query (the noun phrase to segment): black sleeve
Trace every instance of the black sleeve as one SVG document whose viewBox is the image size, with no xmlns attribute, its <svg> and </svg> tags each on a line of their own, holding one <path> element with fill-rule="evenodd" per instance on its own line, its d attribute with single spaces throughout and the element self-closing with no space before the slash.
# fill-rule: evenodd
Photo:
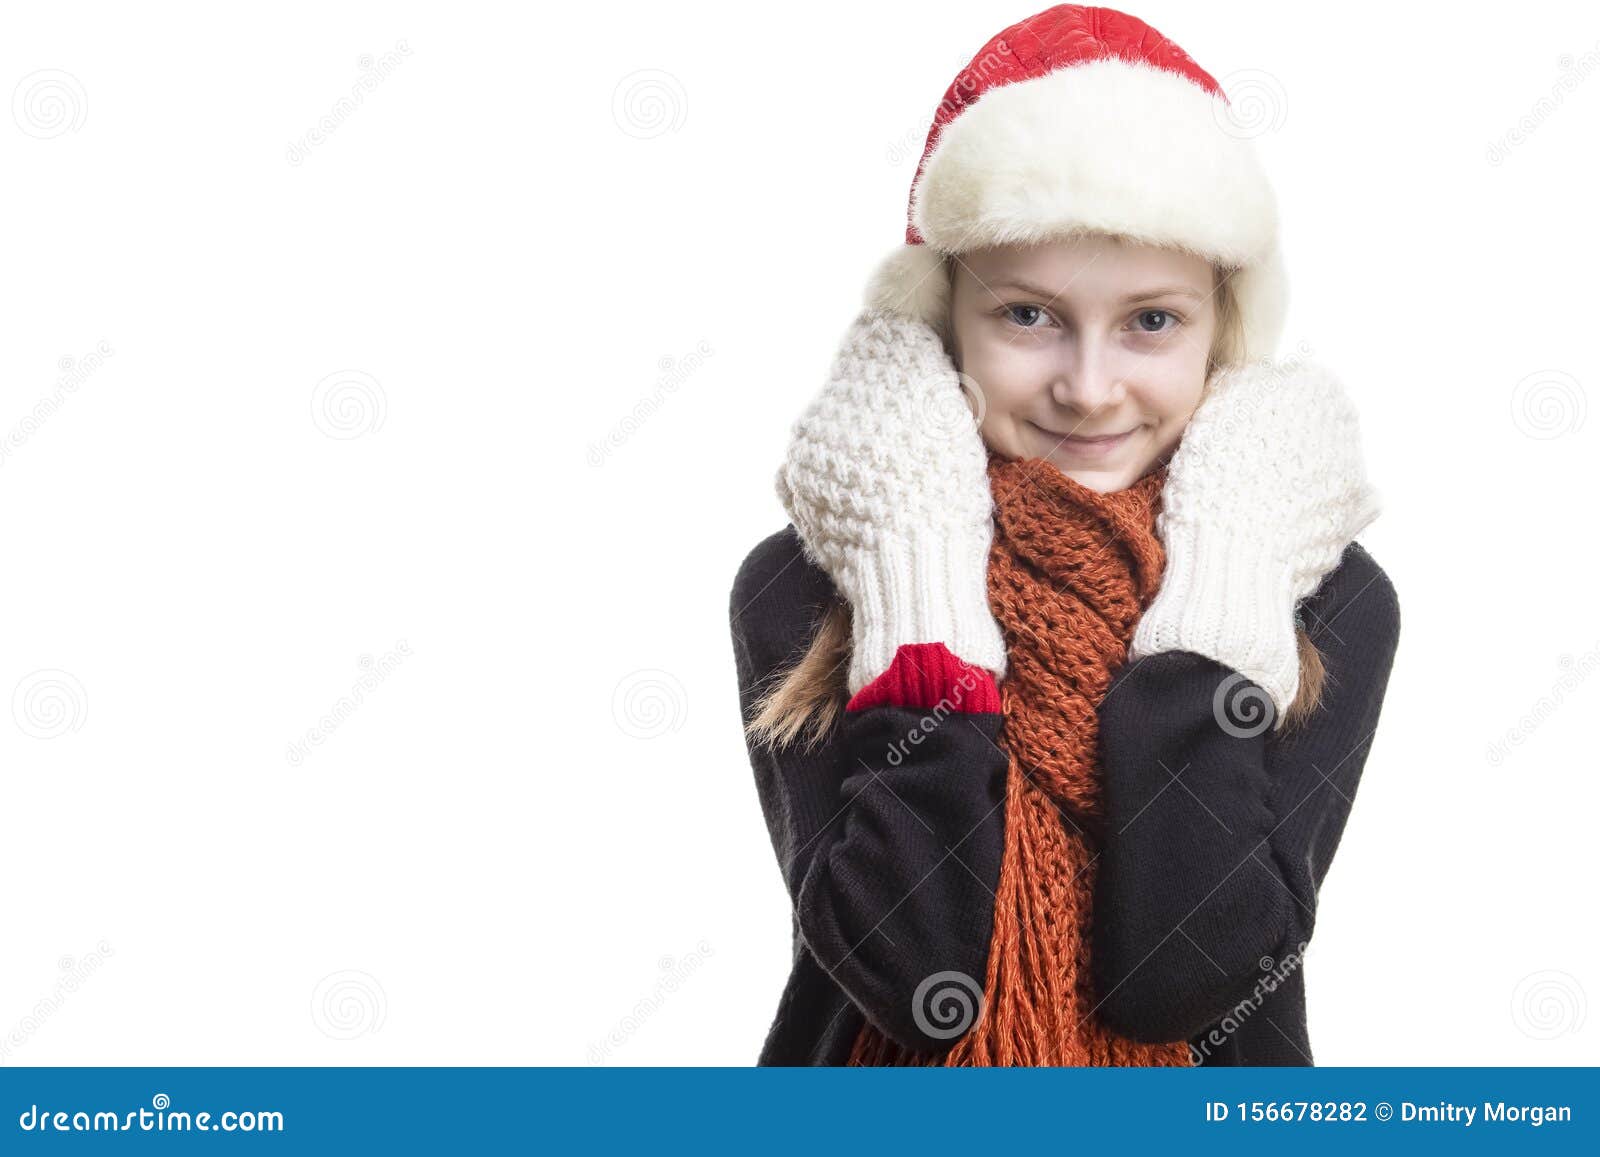
<svg viewBox="0 0 1600 1157">
<path fill-rule="evenodd" d="M 1302 604 L 1307 630 L 1323 657 L 1326 676 L 1322 707 L 1297 730 L 1280 734 L 1254 720 L 1240 705 L 1271 704 L 1262 690 L 1226 666 L 1196 653 L 1174 652 L 1150 656 L 1122 670 L 1099 708 L 1108 831 L 1098 873 L 1092 958 L 1102 1020 L 1121 1034 L 1146 1042 L 1191 1040 L 1247 995 L 1263 972 L 1310 940 L 1318 893 L 1338 846 L 1377 725 L 1399 635 L 1399 601 L 1388 577 L 1360 544 L 1352 544 L 1317 592 Z"/>
<path fill-rule="evenodd" d="M 962 992 L 975 1012 L 983 990 L 1002 855 L 1006 759 L 998 743 L 1000 713 L 958 713 L 936 717 L 909 707 L 879 706 L 846 713 L 821 745 L 806 753 L 793 746 L 775 751 L 747 743 L 761 805 L 804 946 L 872 1023 L 898 1044 L 921 1053 L 945 1053 L 962 1034 L 941 1036 L 961 1002 L 947 998 Z M 733 586 L 730 613 L 742 716 L 748 723 L 760 690 L 804 653 L 832 591 L 832 583 L 801 554 L 793 527 L 766 540 L 746 559 Z"/>
</svg>

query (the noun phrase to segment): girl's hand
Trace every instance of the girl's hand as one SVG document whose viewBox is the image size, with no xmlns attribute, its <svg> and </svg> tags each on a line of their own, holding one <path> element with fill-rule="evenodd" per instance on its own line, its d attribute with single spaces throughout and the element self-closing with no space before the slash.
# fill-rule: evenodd
<svg viewBox="0 0 1600 1157">
<path fill-rule="evenodd" d="M 1279 362 L 1229 368 L 1213 379 L 1171 460 L 1156 526 L 1168 555 L 1161 588 L 1136 627 L 1128 658 L 1181 649 L 1206 655 L 1247 676 L 1268 693 L 1277 709 L 1277 726 L 1298 690 L 1299 664 L 1294 618 L 1297 602 L 1313 592 L 1338 563 L 1346 547 L 1379 513 L 1379 497 L 1365 478 L 1356 410 L 1335 376 L 1316 364 Z"/>
<path fill-rule="evenodd" d="M 987 568 L 993 528 L 986 453 L 959 375 L 936 334 L 927 324 L 868 310 L 857 317 L 845 335 L 825 385 L 794 426 L 787 458 L 776 477 L 777 495 L 800 533 L 807 555 L 828 573 L 852 608 L 853 651 L 848 680 L 851 695 L 889 668 L 901 643 L 942 642 L 959 659 L 987 668 L 999 679 L 1006 671 L 1005 643 L 987 602 Z"/>
</svg>

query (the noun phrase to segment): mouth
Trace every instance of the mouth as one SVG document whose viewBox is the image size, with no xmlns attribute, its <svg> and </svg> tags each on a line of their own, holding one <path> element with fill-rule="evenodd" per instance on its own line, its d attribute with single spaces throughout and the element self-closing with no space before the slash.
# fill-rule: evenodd
<svg viewBox="0 0 1600 1157">
<path fill-rule="evenodd" d="M 1125 443 L 1139 427 L 1122 432 L 1091 436 L 1072 434 L 1050 430 L 1030 421 L 1028 425 L 1040 435 L 1058 444 L 1055 449 L 1077 457 L 1088 458 L 1104 457 Z"/>
</svg>

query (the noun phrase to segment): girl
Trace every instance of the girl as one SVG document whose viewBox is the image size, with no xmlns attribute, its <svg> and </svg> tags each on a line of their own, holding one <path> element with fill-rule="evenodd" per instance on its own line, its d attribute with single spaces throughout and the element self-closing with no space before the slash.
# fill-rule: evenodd
<svg viewBox="0 0 1600 1157">
<path fill-rule="evenodd" d="M 1217 83 L 1155 29 L 1112 9 L 1060 5 L 1000 32 L 955 80 L 938 109 L 912 189 L 906 244 L 881 264 L 821 392 L 798 422 L 776 489 L 793 523 L 756 546 L 739 569 L 729 607 L 743 714 L 761 804 L 794 908 L 794 966 L 760 1057 L 760 1064 L 1132 1065 L 1311 1064 L 1302 954 L 1375 730 L 1399 635 L 1398 600 L 1387 576 L 1354 538 L 1378 513 L 1363 472 L 1356 415 L 1338 382 L 1314 363 L 1272 360 L 1286 301 L 1273 194 Z"/>
</svg>

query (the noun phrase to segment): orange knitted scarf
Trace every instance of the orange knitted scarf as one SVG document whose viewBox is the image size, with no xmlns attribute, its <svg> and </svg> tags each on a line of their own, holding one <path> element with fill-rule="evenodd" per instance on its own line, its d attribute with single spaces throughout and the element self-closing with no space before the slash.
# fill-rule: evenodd
<svg viewBox="0 0 1600 1157">
<path fill-rule="evenodd" d="M 1158 590 L 1166 556 L 1153 526 L 1167 469 L 1163 464 L 1121 492 L 1096 493 L 1040 458 L 1007 460 L 991 451 L 987 468 L 995 505 L 995 531 L 988 569 L 989 601 L 1006 641 L 1009 671 L 1000 686 L 1003 718 L 1001 744 L 1008 757 L 1003 857 L 984 992 L 976 1024 L 942 1057 L 908 1053 L 867 1022 L 855 1042 L 849 1065 L 1185 1066 L 1192 1063 L 1187 1042 L 1144 1044 L 1118 1036 L 1099 1022 L 1089 960 L 1095 868 L 1103 825 L 1097 712 L 1142 612 Z"/>
</svg>

